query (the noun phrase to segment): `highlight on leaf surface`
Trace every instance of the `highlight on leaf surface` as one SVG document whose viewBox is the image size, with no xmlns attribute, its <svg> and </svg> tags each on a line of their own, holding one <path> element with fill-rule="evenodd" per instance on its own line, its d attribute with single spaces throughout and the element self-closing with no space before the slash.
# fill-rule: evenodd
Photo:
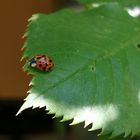
<svg viewBox="0 0 140 140">
<path fill-rule="evenodd" d="M 101 129 L 101 134 L 112 133 L 110 137 L 114 137 L 124 133 L 125 137 L 129 135 L 138 135 L 140 132 L 140 52 L 137 44 L 140 44 L 140 20 L 132 18 L 124 9 L 117 4 L 107 4 L 94 9 L 81 12 L 77 12 L 67 9 L 48 15 L 40 14 L 34 15 L 29 25 L 27 33 L 27 39 L 24 46 L 26 48 L 23 56 L 28 59 L 31 58 L 37 54 L 47 54 L 54 60 L 55 68 L 49 73 L 43 73 L 32 69 L 26 64 L 24 68 L 29 73 L 33 75 L 33 78 L 31 82 L 31 88 L 25 102 L 19 111 L 18 114 L 26 108 L 33 107 L 33 108 L 46 106 L 46 110 L 48 110 L 50 114 L 55 114 L 55 117 L 63 116 L 62 121 L 73 119 L 72 124 L 76 124 L 81 122 L 85 122 L 85 127 L 90 124 L 92 124 L 91 130 Z"/>
<path fill-rule="evenodd" d="M 79 3 L 84 4 L 106 4 L 113 3 L 111 2 L 117 3 L 124 7 L 129 7 L 140 6 L 140 1 L 138 0 L 77 0 Z"/>
</svg>

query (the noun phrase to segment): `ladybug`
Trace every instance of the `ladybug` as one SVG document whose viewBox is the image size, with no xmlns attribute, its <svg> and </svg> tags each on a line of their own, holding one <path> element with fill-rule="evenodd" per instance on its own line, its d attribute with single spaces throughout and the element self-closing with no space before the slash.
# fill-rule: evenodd
<svg viewBox="0 0 140 140">
<path fill-rule="evenodd" d="M 44 55 L 37 55 L 31 59 L 30 62 L 30 66 L 33 68 L 37 68 L 38 70 L 45 71 L 50 71 L 52 69 L 54 65 L 52 61 L 48 56 Z"/>
</svg>

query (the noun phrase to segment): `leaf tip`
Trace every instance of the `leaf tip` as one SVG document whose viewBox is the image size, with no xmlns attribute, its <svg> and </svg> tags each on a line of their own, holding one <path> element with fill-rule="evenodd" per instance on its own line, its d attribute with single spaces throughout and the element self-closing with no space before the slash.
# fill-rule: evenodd
<svg viewBox="0 0 140 140">
<path fill-rule="evenodd" d="M 24 105 L 23 103 L 23 105 L 16 114 L 16 116 L 17 116 L 22 113 L 22 111 L 26 109 L 26 107 Z"/>
<path fill-rule="evenodd" d="M 17 115 L 21 114 L 21 111 L 19 110 L 16 114 L 15 116 L 19 116 Z"/>
</svg>

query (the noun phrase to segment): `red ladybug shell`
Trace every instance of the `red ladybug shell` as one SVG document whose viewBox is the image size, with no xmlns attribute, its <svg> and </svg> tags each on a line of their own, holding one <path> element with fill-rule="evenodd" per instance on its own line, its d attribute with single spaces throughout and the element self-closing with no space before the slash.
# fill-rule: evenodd
<svg viewBox="0 0 140 140">
<path fill-rule="evenodd" d="M 36 62 L 36 68 L 42 71 L 50 71 L 53 67 L 54 65 L 52 61 L 48 56 L 44 55 L 36 55 L 34 58 L 34 59 Z"/>
</svg>

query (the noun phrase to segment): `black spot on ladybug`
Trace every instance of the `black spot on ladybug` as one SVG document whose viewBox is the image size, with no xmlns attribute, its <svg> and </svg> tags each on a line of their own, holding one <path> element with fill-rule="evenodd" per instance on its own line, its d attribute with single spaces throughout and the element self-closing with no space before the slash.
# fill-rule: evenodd
<svg viewBox="0 0 140 140">
<path fill-rule="evenodd" d="M 39 67 L 42 67 L 42 64 L 39 64 Z"/>
<path fill-rule="evenodd" d="M 45 65 L 48 66 L 47 62 Z"/>
<path fill-rule="evenodd" d="M 50 62 L 52 62 L 51 58 L 49 61 Z"/>
<path fill-rule="evenodd" d="M 46 67 L 41 68 L 44 70 L 46 70 Z"/>
<path fill-rule="evenodd" d="M 48 68 L 48 70 L 51 70 L 51 68 Z"/>
<path fill-rule="evenodd" d="M 37 57 L 37 59 L 40 59 L 42 57 Z"/>
</svg>

